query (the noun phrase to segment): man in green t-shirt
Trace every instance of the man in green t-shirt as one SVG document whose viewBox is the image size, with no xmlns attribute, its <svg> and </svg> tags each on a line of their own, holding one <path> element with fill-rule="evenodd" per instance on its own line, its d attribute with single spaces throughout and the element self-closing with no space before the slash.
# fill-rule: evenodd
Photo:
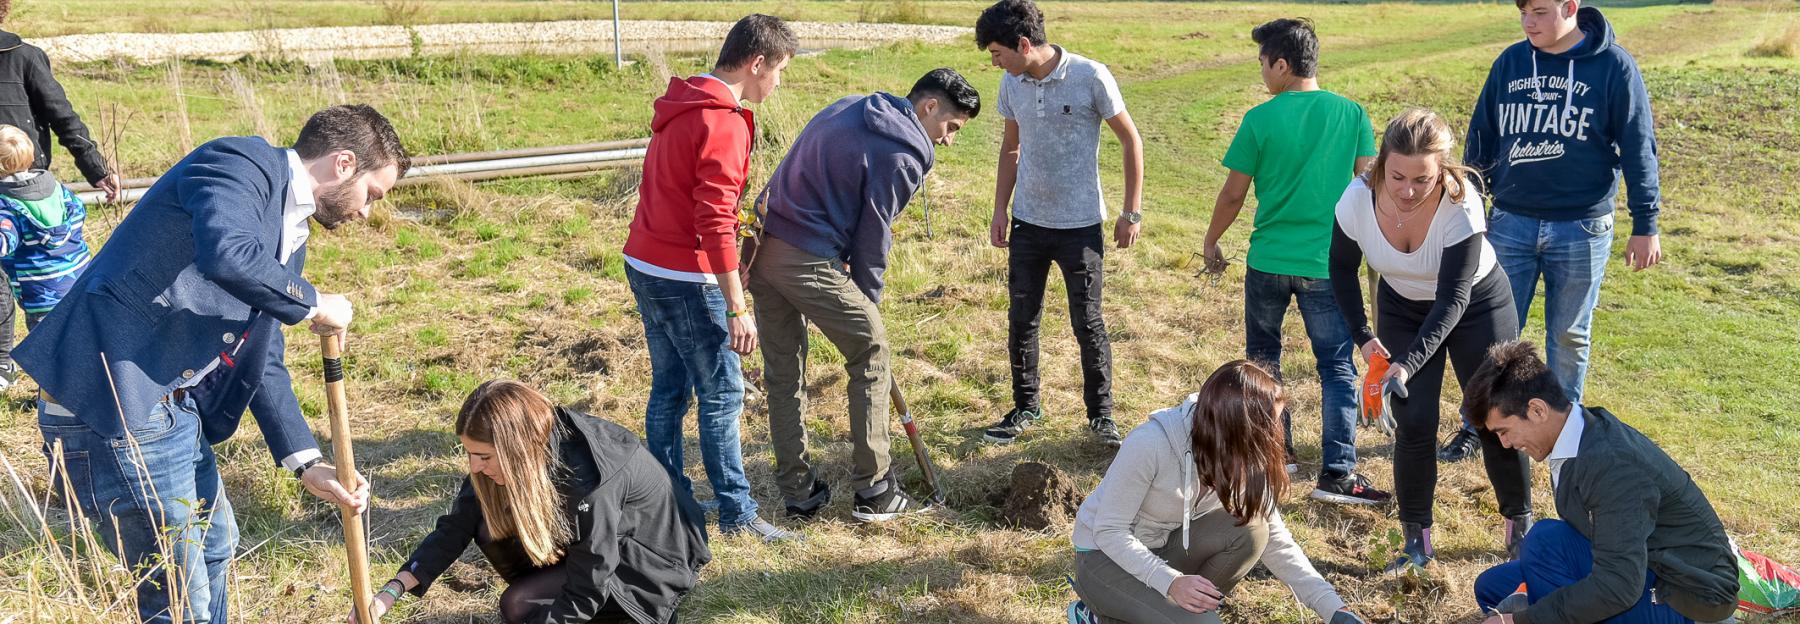
<svg viewBox="0 0 1800 624">
<path fill-rule="evenodd" d="M 1258 201 L 1248 255 L 1244 292 L 1247 357 L 1280 377 L 1281 327 L 1290 302 L 1297 301 L 1316 360 L 1322 387 L 1322 465 L 1313 498 L 1347 504 L 1378 504 L 1391 498 L 1355 471 L 1355 350 L 1350 329 L 1340 314 L 1329 285 L 1327 261 L 1336 203 L 1355 174 L 1367 169 L 1376 154 L 1371 124 L 1361 105 L 1319 87 L 1317 77 L 1318 40 L 1309 20 L 1279 19 L 1253 29 L 1252 38 L 1258 45 L 1262 79 L 1273 97 L 1247 112 L 1222 162 L 1230 171 L 1218 198 L 1203 250 L 1209 271 L 1222 271 L 1226 262 L 1218 241 L 1237 217 L 1253 182 Z M 1298 470 L 1292 447 L 1290 412 L 1283 411 L 1289 430 L 1289 472 Z"/>
</svg>

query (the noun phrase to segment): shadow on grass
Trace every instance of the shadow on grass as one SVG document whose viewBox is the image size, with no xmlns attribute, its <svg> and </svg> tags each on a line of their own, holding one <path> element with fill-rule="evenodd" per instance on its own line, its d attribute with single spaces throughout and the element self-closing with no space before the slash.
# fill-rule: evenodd
<svg viewBox="0 0 1800 624">
<path fill-rule="evenodd" d="M 980 624 L 1015 624 L 1033 621 L 1022 617 L 1006 618 L 971 611 L 959 602 L 940 599 L 965 583 L 965 567 L 945 555 L 925 555 L 905 558 L 777 570 L 744 570 L 709 578 L 682 606 L 683 621 L 710 621 L 736 615 L 762 616 L 783 623 L 858 621 L 897 605 L 903 622 L 950 622 Z"/>
<path fill-rule="evenodd" d="M 372 511 L 370 533 L 376 542 L 387 541 L 393 528 L 409 535 L 421 528 L 429 528 L 429 521 L 414 527 L 412 520 L 445 512 L 467 472 L 436 460 L 455 446 L 454 435 L 439 430 L 411 429 L 383 437 L 361 437 L 354 442 L 358 470 L 371 480 Z M 290 489 L 270 485 L 270 478 L 253 471 L 226 471 L 225 488 L 232 501 L 240 526 L 244 529 L 243 543 L 250 544 L 271 536 L 264 532 L 290 539 L 342 542 L 336 507 L 328 506 L 297 486 Z M 268 457 L 261 441 L 231 440 L 218 446 L 221 457 L 247 454 L 260 459 Z M 407 519 L 400 528 L 375 519 Z M 295 496 L 299 499 L 299 514 L 292 513 Z M 400 471 L 393 468 L 396 464 L 408 466 Z M 321 446 L 330 446 L 328 441 L 321 439 Z"/>
<path fill-rule="evenodd" d="M 1713 0 L 1588 0 L 1582 5 L 1589 5 L 1604 9 L 1617 8 L 1633 8 L 1672 5 L 1711 5 Z M 1337 4 L 1350 5 L 1383 4 L 1394 2 L 1393 0 L 1283 0 L 1291 4 Z M 1493 4 L 1486 0 L 1411 0 L 1409 4 L 1435 5 L 1478 4 Z"/>
</svg>

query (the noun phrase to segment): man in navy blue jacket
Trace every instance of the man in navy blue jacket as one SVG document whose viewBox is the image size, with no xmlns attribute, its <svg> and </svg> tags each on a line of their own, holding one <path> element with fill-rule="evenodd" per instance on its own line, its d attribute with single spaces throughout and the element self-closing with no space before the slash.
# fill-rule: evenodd
<svg viewBox="0 0 1800 624">
<path fill-rule="evenodd" d="M 878 307 L 892 238 L 890 227 L 918 189 L 934 161 L 934 144 L 950 145 L 959 129 L 980 112 L 979 93 L 956 71 L 941 67 L 922 76 L 905 99 L 885 93 L 841 98 L 816 115 L 796 139 L 758 201 L 764 230 L 759 242 L 743 252 L 760 331 L 778 483 L 790 517 L 811 518 L 829 502 L 830 487 L 814 474 L 806 449 L 804 369 L 808 345 L 806 324 L 810 319 L 844 356 L 848 383 L 852 452 L 853 517 L 864 522 L 884 521 L 918 508 L 890 475 L 888 425 L 890 377 L 888 344 Z"/>
<path fill-rule="evenodd" d="M 234 433 L 246 407 L 252 412 L 276 461 L 299 478 L 311 494 L 360 511 L 367 505 L 367 483 L 340 484 L 322 455 L 297 402 L 285 364 L 282 326 L 308 322 L 317 335 L 341 334 L 352 320 L 352 306 L 343 295 L 320 293 L 302 276 L 310 219 L 329 229 L 360 217 L 403 176 L 410 162 L 390 122 L 367 105 L 326 108 L 309 118 L 292 149 L 273 147 L 259 137 L 217 138 L 195 150 L 162 176 L 118 227 L 69 294 L 15 351 L 16 360 L 42 387 L 39 421 L 52 471 L 52 486 L 97 523 L 104 541 L 133 571 L 148 571 L 149 579 L 137 586 L 139 616 L 145 622 L 226 622 L 230 560 L 238 532 L 211 448 Z"/>
<path fill-rule="evenodd" d="M 1658 264 L 1661 256 L 1657 222 L 1661 204 L 1653 118 L 1643 79 L 1633 57 L 1617 43 L 1610 25 L 1596 8 L 1580 6 L 1579 0 L 1515 0 L 1527 40 L 1510 46 L 1495 61 L 1471 116 L 1464 161 L 1482 172 L 1493 206 L 1487 236 L 1512 284 L 1519 319 L 1526 319 L 1540 276 L 1545 284 L 1544 309 L 1548 362 L 1571 401 L 1581 402 L 1588 363 L 1592 319 L 1614 238 L 1614 200 L 1622 171 L 1632 225 L 1625 258 L 1634 271 Z M 1472 428 L 1466 428 L 1445 446 L 1439 458 L 1452 461 L 1468 456 L 1478 446 Z"/>
</svg>

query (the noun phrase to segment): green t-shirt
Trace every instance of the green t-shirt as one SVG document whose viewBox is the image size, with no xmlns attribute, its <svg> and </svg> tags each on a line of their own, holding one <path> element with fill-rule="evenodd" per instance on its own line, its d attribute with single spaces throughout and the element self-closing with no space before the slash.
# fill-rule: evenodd
<svg viewBox="0 0 1800 624">
<path fill-rule="evenodd" d="M 1335 207 L 1352 178 L 1355 158 L 1377 155 L 1369 117 L 1358 103 L 1328 91 L 1318 91 L 1284 92 L 1249 110 L 1222 161 L 1224 167 L 1253 177 L 1257 206 L 1247 263 L 1249 267 L 1266 273 L 1321 279 L 1328 278 L 1328 258 Z"/>
</svg>

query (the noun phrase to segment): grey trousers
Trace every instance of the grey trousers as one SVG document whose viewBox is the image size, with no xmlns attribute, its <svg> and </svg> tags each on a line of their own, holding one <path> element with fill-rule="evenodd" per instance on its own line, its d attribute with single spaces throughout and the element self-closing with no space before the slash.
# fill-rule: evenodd
<svg viewBox="0 0 1800 624">
<path fill-rule="evenodd" d="M 1192 535 L 1188 549 L 1182 549 L 1182 532 L 1178 529 L 1170 535 L 1167 543 L 1153 552 L 1183 574 L 1204 576 L 1228 596 L 1260 559 L 1268 540 L 1268 526 L 1259 515 L 1244 527 L 1234 526 L 1236 519 L 1221 510 L 1198 517 L 1190 523 Z M 1188 611 L 1125 571 L 1103 551 L 1077 552 L 1074 589 L 1088 607 L 1106 624 L 1219 624 L 1217 611 L 1199 614 Z"/>
<path fill-rule="evenodd" d="M 806 397 L 804 383 L 808 346 L 807 322 L 811 322 L 843 354 L 848 382 L 848 416 L 852 449 L 851 490 L 865 489 L 888 475 L 891 462 L 889 428 L 890 353 L 881 316 L 875 303 L 855 287 L 837 260 L 811 255 L 771 236 L 763 236 L 751 266 L 747 287 L 753 296 L 761 347 L 778 486 L 787 502 L 800 502 L 809 496 L 815 476 L 807 450 L 807 431 L 803 422 Z"/>
</svg>

